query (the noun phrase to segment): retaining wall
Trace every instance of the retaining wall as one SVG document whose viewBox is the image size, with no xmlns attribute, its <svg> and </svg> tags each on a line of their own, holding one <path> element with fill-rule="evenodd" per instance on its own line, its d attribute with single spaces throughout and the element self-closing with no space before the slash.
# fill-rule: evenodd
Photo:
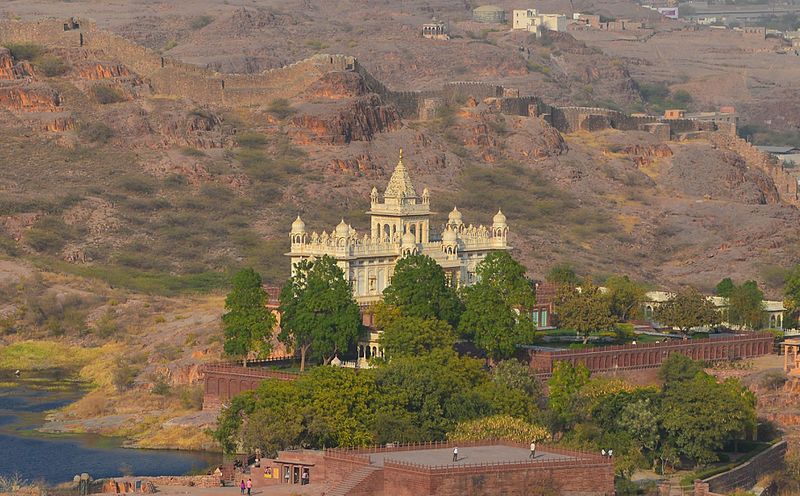
<svg viewBox="0 0 800 496">
<path fill-rule="evenodd" d="M 709 489 L 713 492 L 727 493 L 736 489 L 751 489 L 760 478 L 781 468 L 788 446 L 786 441 L 782 441 L 767 449 L 747 462 L 727 472 L 722 473 L 704 480 L 709 485 Z"/>
<path fill-rule="evenodd" d="M 255 362 L 249 367 L 226 363 L 207 364 L 201 368 L 204 375 L 204 393 L 203 406 L 204 410 L 220 408 L 221 404 L 234 396 L 243 392 L 257 389 L 259 383 L 266 379 L 295 380 L 299 374 L 261 368 Z M 280 365 L 285 359 L 271 360 L 269 364 Z"/>
</svg>

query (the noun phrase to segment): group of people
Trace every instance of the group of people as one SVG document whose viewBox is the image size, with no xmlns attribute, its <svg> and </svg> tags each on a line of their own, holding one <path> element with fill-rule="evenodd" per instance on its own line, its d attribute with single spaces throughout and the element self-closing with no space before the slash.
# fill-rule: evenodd
<svg viewBox="0 0 800 496">
<path fill-rule="evenodd" d="M 241 494 L 244 495 L 245 493 L 245 488 L 248 496 L 252 495 L 251 494 L 252 484 L 252 479 L 248 479 L 246 483 L 244 480 L 241 480 L 240 488 L 241 490 Z"/>
<path fill-rule="evenodd" d="M 529 459 L 535 459 L 536 444 L 535 442 L 531 442 L 530 447 L 530 452 Z M 453 462 L 458 462 L 458 447 L 454 445 L 453 452 Z M 603 450 L 603 453 L 605 457 L 605 450 Z M 611 452 L 611 450 L 610 449 L 609 452 L 609 457 Z"/>
</svg>

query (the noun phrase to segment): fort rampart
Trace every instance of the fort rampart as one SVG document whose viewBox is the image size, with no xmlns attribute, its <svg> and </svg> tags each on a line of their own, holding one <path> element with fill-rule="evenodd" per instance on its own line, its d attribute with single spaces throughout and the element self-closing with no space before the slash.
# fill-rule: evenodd
<svg viewBox="0 0 800 496">
<path fill-rule="evenodd" d="M 725 338 L 692 339 L 656 343 L 561 350 L 529 350 L 530 370 L 533 375 L 547 376 L 551 374 L 556 362 L 567 362 L 574 365 L 583 364 L 593 372 L 658 367 L 671 353 L 681 353 L 693 359 L 711 362 L 717 362 L 756 357 L 772 353 L 773 345 L 773 336 L 768 333 L 753 332 Z"/>
<path fill-rule="evenodd" d="M 147 79 L 154 92 L 218 106 L 263 106 L 277 98 L 287 98 L 298 94 L 323 75 L 330 72 L 353 71 L 361 74 L 367 88 L 378 95 L 386 102 L 394 104 L 403 118 L 419 118 L 425 99 L 439 99 L 443 104 L 458 105 L 470 97 L 480 100 L 495 98 L 499 100 L 501 110 L 510 114 L 528 116 L 532 111 L 548 120 L 559 131 L 567 133 L 580 130 L 596 131 L 608 128 L 655 132 L 646 125 L 657 123 L 669 126 L 669 140 L 686 132 L 722 130 L 730 133 L 730 126 L 718 130 L 715 122 L 690 119 L 668 119 L 652 116 L 632 116 L 609 109 L 584 107 L 551 107 L 534 96 L 519 96 L 516 91 L 486 82 L 447 82 L 440 90 L 420 91 L 394 91 L 378 80 L 353 57 L 340 54 L 320 54 L 284 67 L 268 70 L 258 74 L 222 74 L 173 59 L 137 45 L 110 32 L 98 29 L 94 21 L 87 19 L 59 19 L 49 18 L 33 22 L 0 20 L 0 42 L 32 42 L 63 47 L 82 47 L 120 62 Z M 664 136 L 663 129 L 658 129 L 659 136 Z"/>
</svg>

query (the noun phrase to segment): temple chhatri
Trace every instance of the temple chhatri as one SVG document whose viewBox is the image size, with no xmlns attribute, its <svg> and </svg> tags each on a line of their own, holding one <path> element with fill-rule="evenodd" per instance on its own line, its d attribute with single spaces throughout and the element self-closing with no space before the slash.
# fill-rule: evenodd
<svg viewBox="0 0 800 496">
<path fill-rule="evenodd" d="M 392 275 L 397 262 L 403 255 L 420 253 L 432 257 L 457 285 L 469 285 L 476 280 L 476 267 L 492 250 L 506 250 L 510 248 L 507 243 L 508 228 L 505 215 L 500 211 L 494 216 L 492 227 L 465 225 L 460 212 L 454 207 L 446 224 L 438 228 L 431 227 L 430 195 L 426 187 L 421 196 L 417 194 L 407 170 L 403 163 L 401 150 L 399 160 L 386 188 L 381 202 L 377 188 L 373 188 L 370 195 L 371 207 L 367 213 L 370 217 L 370 232 L 361 234 L 343 220 L 329 233 L 308 233 L 300 216 L 292 223 L 290 236 L 291 249 L 287 256 L 291 257 L 292 269 L 299 261 L 328 255 L 336 259 L 351 283 L 356 301 L 363 306 L 379 300 Z"/>
</svg>

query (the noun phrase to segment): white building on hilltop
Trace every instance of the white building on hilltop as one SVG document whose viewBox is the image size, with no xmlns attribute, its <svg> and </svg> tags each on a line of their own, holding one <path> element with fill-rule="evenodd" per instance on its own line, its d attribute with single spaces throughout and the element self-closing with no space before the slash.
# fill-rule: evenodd
<svg viewBox="0 0 800 496">
<path fill-rule="evenodd" d="M 523 10 L 513 10 L 512 30 L 524 30 L 534 33 L 540 38 L 544 29 L 553 31 L 564 32 L 567 30 L 566 25 L 566 16 L 562 14 L 540 14 L 534 9 L 527 9 Z"/>
<path fill-rule="evenodd" d="M 492 227 L 465 225 L 457 208 L 453 209 L 446 224 L 438 228 L 430 227 L 430 196 L 427 188 L 418 196 L 403 163 L 402 153 L 380 203 L 377 189 L 373 188 L 370 196 L 371 208 L 367 213 L 370 217 L 370 233 L 360 234 L 343 220 L 331 233 L 307 233 L 300 216 L 293 222 L 290 233 L 291 249 L 286 255 L 291 258 L 292 269 L 299 261 L 328 255 L 336 259 L 352 285 L 355 298 L 362 308 L 379 299 L 384 289 L 388 286 L 398 259 L 408 253 L 420 253 L 432 257 L 458 285 L 468 285 L 475 281 L 475 268 L 492 250 L 509 250 L 507 242 L 508 229 L 505 217 L 500 210 L 494 217 Z"/>
</svg>

